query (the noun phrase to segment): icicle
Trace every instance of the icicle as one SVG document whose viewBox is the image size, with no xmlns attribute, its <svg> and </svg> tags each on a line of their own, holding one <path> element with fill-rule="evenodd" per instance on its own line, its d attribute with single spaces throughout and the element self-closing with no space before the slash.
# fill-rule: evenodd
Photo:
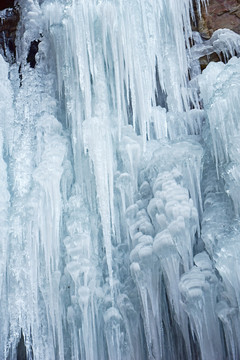
<svg viewBox="0 0 240 360">
<path fill-rule="evenodd" d="M 108 129 L 108 125 L 104 119 L 92 118 L 93 119 L 86 120 L 83 125 L 84 129 L 85 151 L 89 151 L 89 156 L 93 163 L 99 206 L 99 211 L 101 216 L 103 231 L 103 238 L 106 251 L 107 265 L 108 263 L 109 278 L 110 286 L 113 292 L 112 254 L 112 246 L 111 241 L 112 231 L 114 231 L 113 204 L 113 176 L 112 172 L 114 167 L 112 156 L 112 144 L 111 135 Z M 109 197 L 106 200 L 106 193 Z"/>
</svg>

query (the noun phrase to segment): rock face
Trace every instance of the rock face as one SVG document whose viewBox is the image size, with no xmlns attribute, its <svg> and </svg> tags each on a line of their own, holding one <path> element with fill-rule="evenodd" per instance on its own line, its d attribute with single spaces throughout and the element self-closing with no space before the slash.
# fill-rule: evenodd
<svg viewBox="0 0 240 360">
<path fill-rule="evenodd" d="M 197 16 L 197 29 L 204 39 L 209 39 L 215 30 L 222 28 L 226 28 L 236 32 L 236 33 L 240 34 L 240 0 L 209 0 L 209 4 L 207 8 L 208 9 L 202 8 L 202 17 Z"/>
<path fill-rule="evenodd" d="M 1 53 L 6 57 L 9 62 L 14 62 L 15 58 L 15 44 L 16 32 L 19 19 L 19 12 L 17 7 L 9 8 L 2 10 L 3 4 L 8 5 L 12 4 L 14 6 L 13 1 L 3 1 L 1 0 L 1 7 L 2 11 L 0 11 L 0 45 Z"/>
</svg>

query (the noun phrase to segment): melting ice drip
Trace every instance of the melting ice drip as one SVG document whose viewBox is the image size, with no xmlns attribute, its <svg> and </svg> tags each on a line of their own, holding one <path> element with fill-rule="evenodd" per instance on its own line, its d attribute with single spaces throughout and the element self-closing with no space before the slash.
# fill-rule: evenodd
<svg viewBox="0 0 240 360">
<path fill-rule="evenodd" d="M 239 37 L 231 32 L 222 30 L 215 33 L 211 40 L 204 43 L 194 34 L 195 45 L 190 48 L 192 5 L 190 0 L 88 0 L 19 0 L 21 17 L 17 39 L 17 63 L 9 67 L 0 57 L 0 185 L 0 359 L 15 360 L 19 355 L 20 343 L 27 359 L 61 360 L 80 359 L 92 360 L 199 359 L 206 360 L 239 359 L 240 308 L 240 245 L 239 240 L 240 132 L 239 123 L 240 61 L 235 57 L 227 63 L 210 64 L 201 76 L 198 57 L 215 51 L 228 57 L 239 53 Z M 27 63 L 29 46 L 35 41 L 38 45 L 35 69 Z"/>
</svg>

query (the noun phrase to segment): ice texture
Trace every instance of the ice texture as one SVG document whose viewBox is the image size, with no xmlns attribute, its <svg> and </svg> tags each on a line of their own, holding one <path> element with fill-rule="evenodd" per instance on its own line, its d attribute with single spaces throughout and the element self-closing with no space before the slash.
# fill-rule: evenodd
<svg viewBox="0 0 240 360">
<path fill-rule="evenodd" d="M 192 0 L 104 0 L 19 0 L 20 20 L 16 37 L 16 63 L 10 65 L 0 56 L 0 344 L 0 360 L 15 360 L 25 351 L 27 360 L 184 360 L 189 359 L 210 360 L 239 359 L 240 306 L 239 183 L 239 107 L 240 61 L 232 55 L 239 55 L 239 36 L 225 29 L 218 30 L 209 41 L 202 42 L 200 35 L 191 31 L 191 21 L 195 21 Z M 213 52 L 218 53 L 226 63 L 212 63 L 201 73 L 198 58 Z M 26 61 L 34 40 L 38 45 L 34 68 Z M 199 0 L 194 3 L 200 16 L 202 5 L 206 7 L 208 2 Z"/>
<path fill-rule="evenodd" d="M 239 96 L 240 62 L 238 58 L 234 57 L 225 65 L 222 63 L 217 64 L 211 63 L 203 73 L 199 80 L 200 87 L 206 112 L 208 118 L 213 146 L 213 154 L 215 159 L 218 176 L 224 176 L 226 191 L 231 197 L 233 201 L 236 214 L 238 215 L 240 206 L 238 193 L 239 165 L 239 122 Z M 206 80 L 209 85 L 206 87 Z"/>
<path fill-rule="evenodd" d="M 240 54 L 240 38 L 239 34 L 235 33 L 235 32 L 228 29 L 217 29 L 213 34 L 209 40 L 203 40 L 195 35 L 194 39 L 196 44 L 191 48 L 192 60 L 198 59 L 203 56 L 208 55 L 215 53 L 219 56 L 219 58 L 226 61 L 233 56 Z"/>
<path fill-rule="evenodd" d="M 214 261 L 214 265 L 220 277 L 218 296 L 216 311 L 218 318 L 222 324 L 227 352 L 231 358 L 236 359 L 240 356 L 239 345 L 236 339 L 239 329 L 239 323 L 238 304 L 239 300 L 238 291 L 239 277 L 239 216 L 238 175 L 239 162 L 238 157 L 238 140 L 239 136 L 238 115 L 238 109 L 239 103 L 236 97 L 238 93 L 239 59 L 234 57 L 226 64 L 210 64 L 200 77 L 199 82 L 207 117 L 207 127 L 204 136 L 209 145 L 208 152 L 209 160 L 205 170 L 204 194 L 205 211 L 202 224 L 202 238 L 209 253 Z M 203 87 L 203 81 L 206 75 L 208 79 L 209 87 Z"/>
</svg>

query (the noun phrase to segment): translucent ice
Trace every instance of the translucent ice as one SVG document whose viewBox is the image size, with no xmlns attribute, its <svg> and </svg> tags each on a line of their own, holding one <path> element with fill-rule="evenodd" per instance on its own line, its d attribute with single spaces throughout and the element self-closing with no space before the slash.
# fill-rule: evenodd
<svg viewBox="0 0 240 360">
<path fill-rule="evenodd" d="M 212 64 L 200 75 L 199 57 L 215 51 L 226 59 L 239 52 L 239 36 L 227 30 L 218 30 L 209 41 L 203 42 L 197 34 L 192 34 L 191 19 L 195 21 L 192 1 L 188 0 L 104 0 L 19 0 L 20 17 L 16 37 L 16 63 L 9 66 L 0 56 L 0 303 L 0 359 L 15 360 L 26 347 L 26 359 L 47 360 L 135 360 L 176 360 L 195 359 L 208 360 L 239 359 L 240 253 L 239 238 L 240 180 L 239 153 L 239 59 L 233 58 L 226 64 L 220 63 Z M 33 43 L 38 45 L 33 68 L 27 60 Z M 201 5 L 207 6 L 207 1 L 197 0 L 195 4 L 200 17 Z"/>
<path fill-rule="evenodd" d="M 199 80 L 201 91 L 209 122 L 213 146 L 213 150 L 218 174 L 224 176 L 228 193 L 233 199 L 236 215 L 239 213 L 238 185 L 239 173 L 239 144 L 239 124 L 238 120 L 239 106 L 239 100 L 238 102 L 239 92 L 240 62 L 238 58 L 234 57 L 225 65 L 222 63 L 217 64 L 213 63 L 204 71 Z M 204 85 L 204 81 L 207 81 L 208 86 Z"/>
</svg>

